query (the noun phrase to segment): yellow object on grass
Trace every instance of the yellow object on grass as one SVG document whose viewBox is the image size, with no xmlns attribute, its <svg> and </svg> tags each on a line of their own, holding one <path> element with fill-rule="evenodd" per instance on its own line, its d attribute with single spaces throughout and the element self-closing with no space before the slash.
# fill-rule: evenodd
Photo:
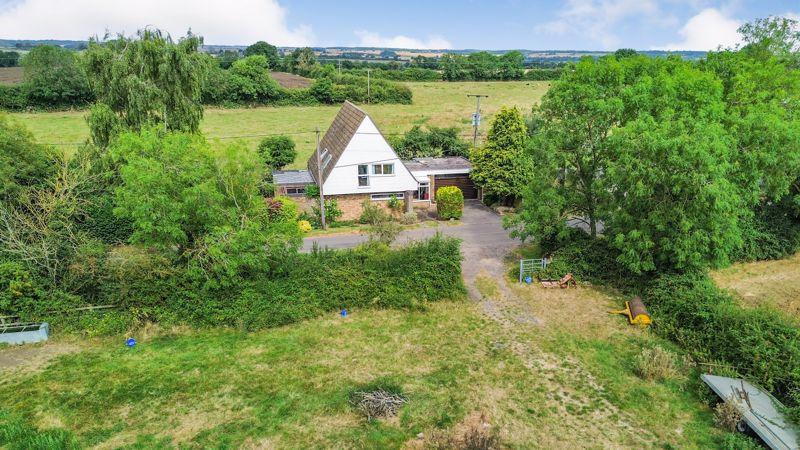
<svg viewBox="0 0 800 450">
<path fill-rule="evenodd" d="M 625 315 L 631 325 L 638 325 L 643 327 L 648 326 L 653 322 L 643 303 L 639 297 L 635 297 L 632 301 L 625 301 L 625 310 L 609 311 L 609 313 Z"/>
</svg>

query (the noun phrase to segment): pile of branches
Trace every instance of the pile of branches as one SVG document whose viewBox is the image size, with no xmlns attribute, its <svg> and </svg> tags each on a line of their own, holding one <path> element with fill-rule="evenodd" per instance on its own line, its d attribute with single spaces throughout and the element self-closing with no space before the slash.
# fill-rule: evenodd
<svg viewBox="0 0 800 450">
<path fill-rule="evenodd" d="M 360 391 L 354 392 L 351 397 L 350 402 L 352 406 L 369 420 L 374 418 L 389 417 L 395 416 L 401 407 L 409 400 L 402 395 L 381 389 L 366 392 Z"/>
</svg>

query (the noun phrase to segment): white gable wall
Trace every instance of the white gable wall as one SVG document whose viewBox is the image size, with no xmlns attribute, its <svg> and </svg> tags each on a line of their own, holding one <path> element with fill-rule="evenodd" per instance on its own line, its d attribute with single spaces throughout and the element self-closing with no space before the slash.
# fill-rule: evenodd
<svg viewBox="0 0 800 450">
<path fill-rule="evenodd" d="M 418 183 L 380 133 L 378 129 L 367 115 L 360 125 L 356 133 L 340 157 L 324 184 L 323 189 L 325 195 L 360 194 L 413 191 L 417 189 Z M 369 168 L 369 187 L 358 187 L 358 164 L 367 164 Z M 394 175 L 374 175 L 372 165 L 379 163 L 385 164 L 389 163 L 394 164 Z"/>
</svg>

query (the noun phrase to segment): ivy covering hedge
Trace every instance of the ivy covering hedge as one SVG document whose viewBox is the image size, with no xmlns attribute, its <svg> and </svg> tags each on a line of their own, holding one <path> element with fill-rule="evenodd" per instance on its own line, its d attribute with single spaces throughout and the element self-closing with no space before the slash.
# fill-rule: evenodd
<svg viewBox="0 0 800 450">
<path fill-rule="evenodd" d="M 437 211 L 440 218 L 445 220 L 453 218 L 458 219 L 462 218 L 463 211 L 464 199 L 462 191 L 458 187 L 452 186 L 447 186 L 439 189 L 436 192 Z"/>
<path fill-rule="evenodd" d="M 187 323 L 199 326 L 236 326 L 250 330 L 284 325 L 342 309 L 371 307 L 388 308 L 411 308 L 423 306 L 426 302 L 463 297 L 465 290 L 461 276 L 460 243 L 455 238 L 436 237 L 395 250 L 379 244 L 370 244 L 353 250 L 317 251 L 307 254 L 295 254 L 280 264 L 280 270 L 272 275 L 255 278 L 236 287 L 206 288 L 202 279 L 196 279 L 165 261 L 143 255 L 135 256 L 140 260 L 127 263 L 115 272 L 120 276 L 106 286 L 109 300 L 144 317 L 163 322 Z"/>
</svg>

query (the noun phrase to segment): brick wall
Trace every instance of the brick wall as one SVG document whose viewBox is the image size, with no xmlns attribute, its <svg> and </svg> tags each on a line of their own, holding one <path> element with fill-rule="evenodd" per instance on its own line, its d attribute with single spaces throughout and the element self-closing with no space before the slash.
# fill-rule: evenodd
<svg viewBox="0 0 800 450">
<path fill-rule="evenodd" d="M 336 199 L 339 208 L 342 210 L 343 214 L 339 220 L 358 220 L 362 212 L 362 204 L 365 199 L 370 199 L 370 194 L 350 194 L 344 195 L 326 196 L 326 199 Z M 289 197 L 298 204 L 299 210 L 312 214 L 311 206 L 319 206 L 319 198 L 310 199 L 304 196 L 293 196 Z M 427 212 L 431 210 L 435 211 L 435 206 L 431 206 L 430 202 L 413 202 L 412 205 L 415 211 Z M 387 212 L 392 213 L 388 206 L 388 200 L 369 200 L 373 203 L 385 208 Z M 400 215 L 404 212 L 404 208 L 399 211 L 394 213 L 395 217 Z"/>
</svg>

